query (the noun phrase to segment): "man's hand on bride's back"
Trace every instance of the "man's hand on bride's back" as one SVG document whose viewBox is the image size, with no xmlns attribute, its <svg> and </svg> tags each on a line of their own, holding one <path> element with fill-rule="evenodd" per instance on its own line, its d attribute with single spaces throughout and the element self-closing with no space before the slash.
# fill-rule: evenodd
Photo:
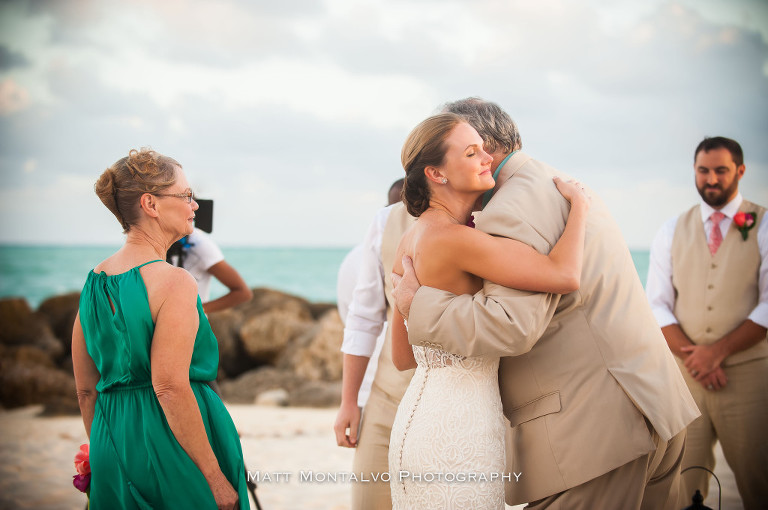
<svg viewBox="0 0 768 510">
<path fill-rule="evenodd" d="M 577 205 L 583 205 L 587 210 L 591 203 L 591 196 L 587 193 L 583 184 L 575 180 L 564 181 L 558 177 L 554 177 L 553 180 L 559 192 L 570 202 L 572 206 Z"/>
<path fill-rule="evenodd" d="M 411 258 L 406 255 L 402 258 L 403 272 L 402 276 L 395 273 L 391 273 L 391 277 L 393 285 L 393 297 L 400 314 L 407 320 L 413 298 L 421 285 L 416 277 Z"/>
</svg>

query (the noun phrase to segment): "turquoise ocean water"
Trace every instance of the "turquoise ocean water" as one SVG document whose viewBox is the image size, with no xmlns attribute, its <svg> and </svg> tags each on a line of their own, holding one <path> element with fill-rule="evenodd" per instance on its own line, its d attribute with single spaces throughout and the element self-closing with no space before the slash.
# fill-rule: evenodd
<svg viewBox="0 0 768 510">
<path fill-rule="evenodd" d="M 236 268 L 251 287 L 269 287 L 303 297 L 313 302 L 336 302 L 336 280 L 338 268 L 349 248 L 318 248 L 222 247 L 227 262 Z M 25 298 L 34 309 L 47 297 L 72 291 L 80 291 L 88 272 L 99 262 L 114 252 L 118 246 L 19 246 L 1 245 L 0 250 L 0 297 L 17 296 Z M 645 283 L 648 267 L 648 251 L 634 250 L 632 256 L 642 282 Z M 221 296 L 226 289 L 214 278 L 211 288 L 211 298 Z"/>
</svg>

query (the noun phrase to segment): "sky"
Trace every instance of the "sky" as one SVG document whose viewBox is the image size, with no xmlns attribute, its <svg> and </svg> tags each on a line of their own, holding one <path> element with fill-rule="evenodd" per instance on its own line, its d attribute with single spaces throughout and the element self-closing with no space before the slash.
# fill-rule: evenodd
<svg viewBox="0 0 768 510">
<path fill-rule="evenodd" d="M 0 244 L 119 244 L 123 238 L 119 224 L 93 193 L 93 184 L 101 172 L 132 149 L 147 146 L 180 161 L 197 195 L 214 200 L 214 238 L 221 246 L 351 246 L 361 241 L 376 211 L 385 204 L 388 186 L 403 175 L 399 153 L 409 130 L 448 101 L 475 95 L 498 103 L 519 124 L 525 152 L 585 182 L 607 203 L 631 248 L 647 249 L 661 223 L 698 202 L 693 180 L 693 150 L 705 136 L 726 135 L 742 143 L 747 169 L 740 188 L 747 199 L 768 206 L 768 3 L 763 0 L 505 0 L 317 0 L 277 1 L 107 0 L 15 1 L 0 1 Z"/>
</svg>

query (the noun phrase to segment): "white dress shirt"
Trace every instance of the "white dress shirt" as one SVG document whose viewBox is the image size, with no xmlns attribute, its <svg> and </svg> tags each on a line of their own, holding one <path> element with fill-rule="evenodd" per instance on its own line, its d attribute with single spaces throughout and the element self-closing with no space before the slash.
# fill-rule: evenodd
<svg viewBox="0 0 768 510">
<path fill-rule="evenodd" d="M 661 228 L 654 239 L 651 248 L 646 291 L 651 307 L 660 327 L 679 323 L 674 314 L 675 293 L 672 282 L 671 248 L 678 216 L 667 221 Z M 757 227 L 750 231 L 750 235 L 757 230 L 757 240 L 761 258 L 758 282 L 759 302 L 747 318 L 759 325 L 768 328 L 768 222 L 766 213 Z M 725 216 L 720 223 L 721 233 L 725 236 L 743 200 L 743 196 L 739 193 L 720 210 Z M 709 216 L 716 210 L 702 200 L 700 204 L 703 226 L 708 242 L 712 222 Z"/>
<path fill-rule="evenodd" d="M 363 244 L 358 244 L 349 251 L 343 260 L 338 270 L 336 290 L 337 298 L 337 307 L 342 323 L 346 324 L 346 319 L 353 295 L 353 292 L 356 285 L 362 260 Z"/>
<path fill-rule="evenodd" d="M 341 349 L 343 353 L 370 358 L 362 384 L 358 392 L 358 406 L 365 407 L 377 367 L 379 354 L 384 341 L 387 306 L 384 285 L 385 274 L 381 257 L 381 247 L 383 234 L 391 209 L 391 205 L 378 211 L 370 227 L 362 244 L 353 249 L 342 264 L 337 282 L 337 300 L 340 313 L 347 312 L 341 316 L 345 324 L 344 337 Z M 352 279 L 341 274 L 345 272 L 357 272 L 353 289 L 348 287 Z"/>
<path fill-rule="evenodd" d="M 376 340 L 383 330 L 386 319 L 387 305 L 384 286 L 384 270 L 381 258 L 381 246 L 383 233 L 391 210 L 391 205 L 378 211 L 363 242 L 363 256 L 356 286 L 353 293 L 352 302 L 350 306 L 344 331 L 344 337 L 341 351 L 347 354 L 370 357 L 375 350 Z"/>
</svg>

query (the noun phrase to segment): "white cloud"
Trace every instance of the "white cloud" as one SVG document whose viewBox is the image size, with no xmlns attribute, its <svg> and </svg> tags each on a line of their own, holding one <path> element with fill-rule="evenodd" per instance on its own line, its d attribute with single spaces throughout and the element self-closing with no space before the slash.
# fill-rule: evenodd
<svg viewBox="0 0 768 510">
<path fill-rule="evenodd" d="M 590 183 L 608 202 L 632 246 L 647 246 L 660 222 L 696 200 L 690 176 L 691 152 L 702 136 L 721 134 L 739 139 L 745 150 L 749 171 L 748 198 L 768 204 L 768 96 L 768 54 L 763 5 L 752 0 L 729 2 L 729 15 L 710 0 L 634 0 L 570 2 L 561 0 L 495 2 L 346 0 L 307 1 L 296 4 L 173 0 L 168 2 L 17 2 L 0 4 L 0 44 L 18 58 L 15 65 L 0 69 L 1 208 L 15 212 L 15 223 L 0 223 L 0 240 L 60 239 L 77 242 L 119 237 L 119 227 L 91 192 L 96 175 L 132 147 L 150 146 L 181 161 L 197 191 L 216 200 L 216 237 L 222 244 L 354 244 L 363 235 L 389 184 L 400 175 L 399 149 L 408 131 L 442 102 L 473 94 L 494 100 L 510 112 L 521 127 L 526 151 Z M 81 228 L 85 217 L 94 228 Z"/>
</svg>

